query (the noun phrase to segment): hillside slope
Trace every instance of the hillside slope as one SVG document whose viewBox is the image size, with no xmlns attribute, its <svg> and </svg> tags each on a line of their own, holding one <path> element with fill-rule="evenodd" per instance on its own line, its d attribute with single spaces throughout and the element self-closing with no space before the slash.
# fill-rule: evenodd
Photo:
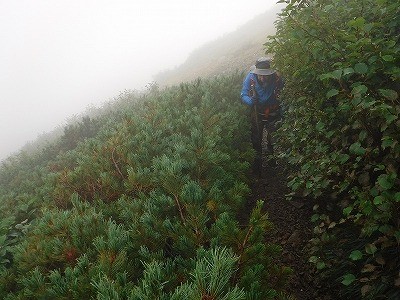
<svg viewBox="0 0 400 300">
<path fill-rule="evenodd" d="M 257 16 L 236 30 L 204 45 L 190 54 L 188 58 L 183 64 L 172 70 L 163 71 L 154 76 L 156 82 L 162 86 L 177 84 L 194 80 L 199 77 L 203 78 L 207 78 L 219 75 L 232 73 L 234 71 L 245 71 L 251 66 L 258 57 L 265 55 L 263 44 L 267 41 L 267 36 L 275 33 L 274 22 L 281 7 L 275 7 Z"/>
<path fill-rule="evenodd" d="M 211 80 L 201 80 L 161 90 L 155 89 L 139 99 L 131 94 L 122 99 L 114 110 L 94 122 L 89 120 L 67 130 L 61 141 L 35 157 L 21 156 L 0 168 L 0 292 L 0 299 L 176 299 L 273 299 L 282 294 L 289 270 L 275 263 L 281 251 L 279 246 L 265 241 L 264 234 L 271 230 L 271 224 L 262 210 L 262 202 L 258 201 L 245 223 L 239 224 L 237 217 L 239 211 L 243 211 L 250 190 L 248 186 L 248 170 L 254 154 L 248 141 L 249 131 L 246 120 L 245 107 L 235 99 L 243 78 L 238 74 Z"/>
</svg>

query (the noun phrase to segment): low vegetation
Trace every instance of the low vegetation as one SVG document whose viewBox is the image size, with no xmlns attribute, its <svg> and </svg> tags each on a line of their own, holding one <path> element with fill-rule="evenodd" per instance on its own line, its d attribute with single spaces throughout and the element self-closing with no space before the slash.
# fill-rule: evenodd
<svg viewBox="0 0 400 300">
<path fill-rule="evenodd" d="M 115 109 L 97 120 L 85 119 L 75 126 L 66 127 L 61 139 L 34 157 L 21 154 L 5 163 L 1 170 L 1 186 L 0 295 L 2 299 L 261 299 L 285 298 L 282 291 L 290 269 L 278 267 L 274 260 L 280 252 L 280 246 L 265 243 L 265 235 L 271 227 L 268 217 L 262 213 L 262 201 L 257 204 L 246 224 L 239 224 L 237 217 L 249 192 L 247 175 L 253 152 L 248 141 L 249 129 L 244 108 L 237 99 L 237 91 L 240 87 L 242 75 L 237 74 L 208 81 L 198 81 L 162 90 L 153 85 L 148 93 L 136 99 L 127 94 L 117 103 Z"/>
<path fill-rule="evenodd" d="M 249 195 L 249 168 L 254 156 L 249 139 L 248 109 L 240 103 L 239 94 L 244 74 L 234 73 L 219 75 L 209 73 L 210 78 L 161 89 L 154 83 L 143 93 L 124 93 L 102 112 L 65 127 L 60 137 L 31 154 L 23 151 L 5 161 L 0 168 L 0 298 L 9 299 L 289 299 L 284 291 L 291 269 L 276 264 L 281 252 L 280 246 L 264 242 L 272 226 L 260 200 L 243 224 L 237 217 Z M 316 203 L 312 220 L 315 225 L 309 261 L 314 264 L 319 276 L 332 286 L 342 299 L 400 299 L 400 222 L 400 147 L 399 143 L 400 85 L 399 50 L 400 6 L 397 0 L 281 0 L 286 6 L 276 23 L 276 32 L 265 44 L 267 53 L 274 53 L 274 65 L 284 75 L 286 83 L 281 98 L 285 108 L 284 122 L 278 131 L 277 157 L 288 167 L 290 193 L 287 198 L 300 197 Z M 225 57 L 240 57 L 240 49 L 234 56 L 231 52 Z M 253 63 L 249 56 L 246 65 Z"/>
<path fill-rule="evenodd" d="M 294 195 L 311 196 L 319 200 L 312 220 L 315 224 L 314 253 L 309 260 L 331 281 L 341 282 L 342 298 L 391 299 L 400 299 L 399 255 L 400 231 L 399 217 L 400 213 L 400 121 L 398 117 L 400 113 L 400 46 L 399 42 L 400 12 L 399 1 L 392 0 L 339 1 L 335 0 L 313 1 L 290 0 L 277 23 L 277 34 L 266 44 L 268 51 L 275 53 L 275 65 L 286 76 L 286 88 L 282 96 L 286 109 L 285 123 L 280 130 L 281 155 L 291 166 L 291 178 L 289 183 Z"/>
</svg>

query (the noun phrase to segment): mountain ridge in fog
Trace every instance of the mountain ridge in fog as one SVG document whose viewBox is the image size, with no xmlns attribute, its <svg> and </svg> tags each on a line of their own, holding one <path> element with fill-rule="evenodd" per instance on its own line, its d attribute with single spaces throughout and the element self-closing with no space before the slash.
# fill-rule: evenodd
<svg viewBox="0 0 400 300">
<path fill-rule="evenodd" d="M 275 31 L 274 23 L 281 8 L 275 7 L 259 15 L 230 33 L 226 34 L 219 38 L 206 44 L 192 52 L 184 63 L 172 70 L 166 70 L 159 73 L 154 76 L 155 81 L 161 86 L 166 86 L 173 85 L 194 80 L 198 78 L 207 78 L 218 75 L 226 74 L 236 71 L 247 71 L 259 56 L 266 56 L 263 44 L 267 41 L 269 35 L 273 35 Z"/>
</svg>

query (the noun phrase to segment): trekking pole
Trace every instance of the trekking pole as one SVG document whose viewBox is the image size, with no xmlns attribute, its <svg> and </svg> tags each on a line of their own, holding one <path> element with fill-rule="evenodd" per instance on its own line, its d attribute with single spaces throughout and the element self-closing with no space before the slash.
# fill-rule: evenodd
<svg viewBox="0 0 400 300">
<path fill-rule="evenodd" d="M 257 133 L 259 137 L 260 133 L 260 128 L 258 120 L 258 110 L 257 105 L 258 107 L 257 103 L 258 101 L 256 100 L 254 104 L 255 121 L 256 123 Z"/>
</svg>

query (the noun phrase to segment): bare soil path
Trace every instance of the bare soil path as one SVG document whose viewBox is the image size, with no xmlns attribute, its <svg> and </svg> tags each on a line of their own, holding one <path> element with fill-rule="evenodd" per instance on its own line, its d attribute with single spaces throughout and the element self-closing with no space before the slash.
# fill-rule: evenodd
<svg viewBox="0 0 400 300">
<path fill-rule="evenodd" d="M 283 250 L 280 259 L 277 263 L 292 268 L 293 272 L 287 291 L 298 300 L 332 300 L 337 298 L 333 296 L 333 292 L 326 288 L 318 282 L 313 266 L 308 262 L 309 256 L 308 243 L 312 236 L 312 231 L 313 225 L 310 220 L 312 214 L 313 200 L 300 198 L 290 201 L 286 200 L 285 196 L 289 191 L 287 187 L 287 179 L 283 166 L 278 164 L 272 155 L 264 155 L 262 159 L 262 171 L 261 176 L 254 175 L 252 182 L 252 195 L 248 202 L 249 209 L 255 205 L 256 201 L 260 199 L 264 200 L 265 210 L 268 214 L 270 219 L 274 225 L 274 229 L 271 236 L 267 238 L 269 242 L 281 245 Z"/>
</svg>

